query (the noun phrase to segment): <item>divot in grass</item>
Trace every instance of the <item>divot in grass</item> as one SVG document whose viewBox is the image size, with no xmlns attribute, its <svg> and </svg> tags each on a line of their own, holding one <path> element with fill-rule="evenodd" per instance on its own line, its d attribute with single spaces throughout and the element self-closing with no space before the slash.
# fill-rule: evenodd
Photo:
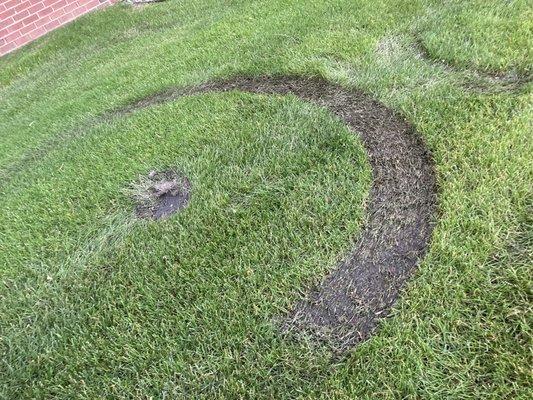
<svg viewBox="0 0 533 400">
<path fill-rule="evenodd" d="M 160 171 L 151 170 L 146 177 L 141 177 L 139 181 L 126 191 L 135 199 L 137 204 L 135 212 L 137 217 L 145 219 L 151 219 L 156 220 L 165 219 L 189 205 L 191 186 L 189 179 L 182 174 L 172 170 Z"/>
</svg>

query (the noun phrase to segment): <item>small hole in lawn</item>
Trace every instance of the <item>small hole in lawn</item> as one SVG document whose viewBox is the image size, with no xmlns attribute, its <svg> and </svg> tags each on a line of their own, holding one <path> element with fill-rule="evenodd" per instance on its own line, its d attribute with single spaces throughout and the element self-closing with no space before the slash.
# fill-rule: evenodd
<svg viewBox="0 0 533 400">
<path fill-rule="evenodd" d="M 158 172 L 156 171 L 150 171 L 148 175 L 141 177 L 138 183 L 132 185 L 130 192 L 137 202 L 136 215 L 140 218 L 157 220 L 166 218 L 172 214 L 186 207 L 190 199 L 190 193 L 191 187 L 189 179 L 184 175 L 178 172 L 171 170 Z"/>
</svg>

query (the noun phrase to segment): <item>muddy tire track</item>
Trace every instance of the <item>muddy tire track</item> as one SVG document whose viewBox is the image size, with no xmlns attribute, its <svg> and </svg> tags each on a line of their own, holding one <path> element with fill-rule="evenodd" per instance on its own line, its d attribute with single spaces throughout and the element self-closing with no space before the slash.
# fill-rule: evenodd
<svg viewBox="0 0 533 400">
<path fill-rule="evenodd" d="M 91 126 L 127 116 L 138 110 L 175 100 L 181 97 L 214 92 L 239 91 L 267 95 L 293 95 L 303 100 L 325 108 L 343 121 L 361 140 L 372 168 L 373 181 L 369 197 L 366 223 L 353 247 L 343 259 L 317 286 L 310 288 L 306 296 L 295 304 L 288 314 L 280 317 L 280 329 L 290 336 L 309 335 L 341 353 L 371 336 L 381 319 L 387 316 L 406 283 L 427 251 L 433 229 L 437 203 L 437 190 L 434 166 L 430 153 L 413 127 L 401 117 L 363 92 L 347 89 L 319 78 L 291 76 L 238 77 L 182 88 L 171 88 L 105 114 L 92 121 Z M 57 139 L 36 156 L 43 157 L 57 143 Z M 88 131 L 86 127 L 71 136 L 71 140 Z"/>
</svg>

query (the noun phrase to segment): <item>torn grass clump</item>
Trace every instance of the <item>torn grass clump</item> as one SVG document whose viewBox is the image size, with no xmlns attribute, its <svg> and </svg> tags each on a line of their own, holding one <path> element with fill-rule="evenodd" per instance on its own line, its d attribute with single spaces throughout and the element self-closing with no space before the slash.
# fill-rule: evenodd
<svg viewBox="0 0 533 400">
<path fill-rule="evenodd" d="M 190 191 L 191 187 L 189 179 L 183 174 L 172 170 L 168 170 L 159 172 L 152 170 L 145 176 L 140 177 L 139 181 L 131 186 L 128 192 L 135 200 L 137 204 L 135 212 L 138 218 L 158 220 L 167 218 L 172 214 L 186 207 L 190 199 Z"/>
</svg>

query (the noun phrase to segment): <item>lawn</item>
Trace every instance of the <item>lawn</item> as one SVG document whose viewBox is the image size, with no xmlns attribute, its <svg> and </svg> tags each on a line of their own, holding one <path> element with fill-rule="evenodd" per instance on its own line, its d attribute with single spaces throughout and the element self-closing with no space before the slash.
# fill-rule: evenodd
<svg viewBox="0 0 533 400">
<path fill-rule="evenodd" d="M 83 17 L 0 60 L 0 399 L 28 398 L 341 399 L 474 399 L 529 398 L 533 395 L 532 360 L 532 153 L 533 8 L 530 1 L 284 0 L 249 1 L 171 0 L 141 7 L 119 4 Z M 431 154 L 437 185 L 437 210 L 429 246 L 387 318 L 382 319 L 371 337 L 340 352 L 312 335 L 291 335 L 281 330 L 279 320 L 344 260 L 368 224 L 373 162 L 364 139 L 332 111 L 294 95 L 248 93 L 239 90 L 172 96 L 183 88 L 239 77 L 294 76 L 320 79 L 370 96 L 408 121 Z M 185 174 L 192 184 L 189 205 L 165 220 L 138 219 L 133 191 L 153 171 L 173 170 Z"/>
</svg>

